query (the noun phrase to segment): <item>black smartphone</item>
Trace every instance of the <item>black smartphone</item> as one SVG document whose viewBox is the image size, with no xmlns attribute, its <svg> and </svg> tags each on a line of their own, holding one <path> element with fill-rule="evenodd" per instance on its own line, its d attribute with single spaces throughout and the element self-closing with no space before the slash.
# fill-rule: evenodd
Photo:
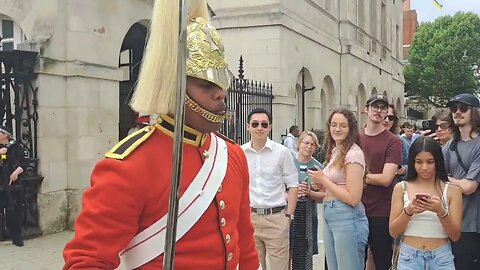
<svg viewBox="0 0 480 270">
<path fill-rule="evenodd" d="M 422 129 L 424 130 L 428 130 L 432 131 L 429 133 L 433 133 L 436 132 L 436 123 L 434 121 L 430 120 L 423 120 L 422 123 Z M 428 135 L 430 134 L 425 134 Z"/>
</svg>

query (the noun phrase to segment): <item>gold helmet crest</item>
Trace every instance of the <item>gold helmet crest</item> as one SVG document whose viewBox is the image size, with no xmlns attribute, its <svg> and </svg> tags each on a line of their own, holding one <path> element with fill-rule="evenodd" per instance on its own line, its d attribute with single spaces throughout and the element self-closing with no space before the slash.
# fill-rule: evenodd
<svg viewBox="0 0 480 270">
<path fill-rule="evenodd" d="M 149 37 L 145 52 L 138 82 L 132 99 L 131 106 L 135 111 L 145 113 L 159 113 L 175 114 L 175 97 L 177 89 L 177 64 L 179 16 L 178 11 L 178 1 L 173 0 L 156 0 L 149 32 Z M 229 85 L 228 65 L 225 58 L 224 46 L 217 31 L 209 22 L 209 15 L 206 0 L 190 0 L 187 29 L 187 48 L 186 75 L 212 82 L 226 91 Z"/>
</svg>

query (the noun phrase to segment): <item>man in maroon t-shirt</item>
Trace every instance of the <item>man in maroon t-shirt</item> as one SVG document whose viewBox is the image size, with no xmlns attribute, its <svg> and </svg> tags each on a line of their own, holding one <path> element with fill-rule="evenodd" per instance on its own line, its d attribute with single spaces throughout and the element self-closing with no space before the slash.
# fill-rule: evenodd
<svg viewBox="0 0 480 270">
<path fill-rule="evenodd" d="M 392 247 L 392 239 L 389 233 L 389 218 L 393 188 L 395 184 L 393 180 L 399 165 L 401 164 L 402 144 L 399 137 L 385 129 L 382 124 L 388 109 L 388 100 L 384 95 L 376 94 L 368 98 L 365 110 L 367 114 L 367 123 L 365 129 L 360 132 L 360 139 L 367 166 L 367 174 L 365 178 L 365 187 L 362 198 L 362 203 L 364 204 L 369 223 L 369 231 L 368 244 L 373 255 L 375 268 L 379 270 L 384 270 L 389 269 L 391 265 Z"/>
</svg>

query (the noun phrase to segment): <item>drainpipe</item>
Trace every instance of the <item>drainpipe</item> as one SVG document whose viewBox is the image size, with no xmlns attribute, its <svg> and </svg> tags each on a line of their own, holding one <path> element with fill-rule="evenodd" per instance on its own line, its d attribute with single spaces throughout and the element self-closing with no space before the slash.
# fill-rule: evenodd
<svg viewBox="0 0 480 270">
<path fill-rule="evenodd" d="M 301 130 L 304 131 L 305 131 L 305 92 L 314 90 L 315 89 L 315 85 L 310 88 L 306 88 L 305 83 L 305 67 L 302 67 L 301 72 L 302 85 L 301 86 L 301 93 L 302 111 L 302 123 Z"/>
</svg>

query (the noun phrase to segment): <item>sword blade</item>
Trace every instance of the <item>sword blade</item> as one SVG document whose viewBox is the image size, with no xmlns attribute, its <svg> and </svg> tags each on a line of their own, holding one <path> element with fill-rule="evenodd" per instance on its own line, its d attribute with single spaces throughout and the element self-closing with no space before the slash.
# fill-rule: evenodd
<svg viewBox="0 0 480 270">
<path fill-rule="evenodd" d="M 169 270 L 174 270 L 174 265 L 175 247 L 177 227 L 179 195 L 180 182 L 182 169 L 183 145 L 184 121 L 186 86 L 186 50 L 187 28 L 187 0 L 177 0 L 179 3 L 179 47 L 177 61 L 177 85 L 179 90 L 176 96 L 176 109 L 175 116 L 174 137 L 173 156 L 174 158 L 172 167 L 171 188 L 170 192 L 165 244 L 164 263 L 164 269 Z"/>
</svg>

